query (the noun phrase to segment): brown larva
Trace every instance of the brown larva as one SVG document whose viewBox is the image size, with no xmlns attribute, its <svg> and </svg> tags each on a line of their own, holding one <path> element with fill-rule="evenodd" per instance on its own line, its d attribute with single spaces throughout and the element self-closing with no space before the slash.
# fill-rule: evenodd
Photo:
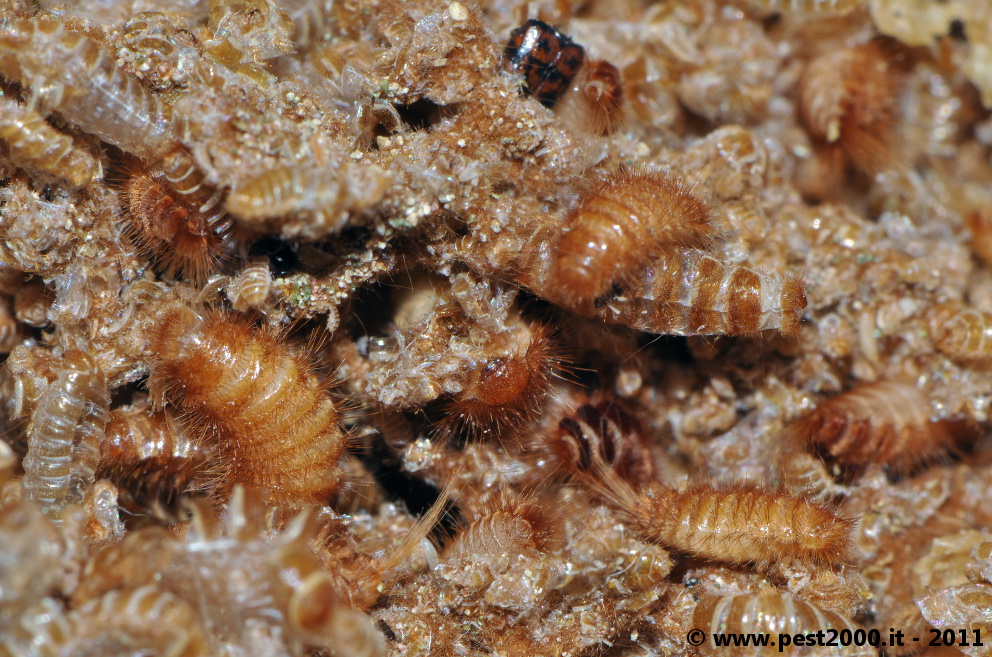
<svg viewBox="0 0 992 657">
<path fill-rule="evenodd" d="M 935 309 L 931 323 L 935 345 L 939 351 L 959 360 L 983 360 L 992 356 L 992 313 L 968 307 L 962 307 L 946 304 Z"/>
<path fill-rule="evenodd" d="M 782 641 L 781 636 L 813 633 L 830 630 L 855 632 L 864 629 L 840 613 L 819 608 L 786 592 L 768 589 L 758 593 L 732 596 L 708 596 L 701 599 L 694 610 L 692 627 L 701 629 L 708 635 L 700 650 L 705 654 L 726 655 L 733 657 L 755 657 L 759 655 L 784 654 L 806 654 L 797 652 L 803 648 L 781 645 L 770 645 L 763 648 L 748 646 L 717 648 L 711 639 L 713 633 L 737 633 L 741 635 L 763 633 L 771 635 L 771 642 Z M 852 641 L 850 646 L 818 650 L 814 647 L 809 654 L 838 655 L 845 657 L 867 657 L 876 655 L 875 649 L 865 641 L 863 646 L 858 646 Z"/>
<path fill-rule="evenodd" d="M 930 419 L 930 401 L 915 385 L 894 381 L 880 381 L 862 385 L 825 401 L 806 417 L 786 430 L 789 438 L 801 444 L 812 445 L 829 457 L 844 465 L 880 464 L 902 470 L 947 452 L 968 429 L 964 422 Z"/>
<path fill-rule="evenodd" d="M 471 373 L 461 392 L 453 396 L 445 406 L 445 416 L 441 423 L 442 434 L 463 430 L 474 436 L 489 435 L 499 438 L 538 416 L 550 387 L 550 377 L 565 363 L 551 336 L 551 329 L 544 324 L 532 324 L 528 330 L 519 332 L 520 338 L 483 361 Z"/>
<path fill-rule="evenodd" d="M 229 466 L 228 481 L 266 490 L 270 499 L 280 501 L 312 501 L 326 504 L 341 483 L 338 460 L 348 442 L 339 424 L 339 414 L 325 384 L 318 377 L 309 358 L 286 344 L 281 334 L 270 328 L 254 329 L 248 321 L 236 315 L 217 311 L 196 312 L 177 303 L 161 311 L 157 330 L 150 343 L 155 359 L 151 388 L 158 393 L 162 391 L 185 411 L 202 434 L 198 438 L 214 446 L 223 461 Z"/>
<path fill-rule="evenodd" d="M 23 484 L 26 495 L 37 502 L 53 520 L 60 521 L 63 508 L 67 503 L 80 501 L 86 488 L 93 482 L 99 456 L 99 444 L 106 423 L 109 398 L 106 382 L 96 363 L 85 353 L 74 350 L 65 353 L 58 362 L 58 376 L 40 395 L 28 428 L 28 451 L 23 462 L 25 473 Z"/>
<path fill-rule="evenodd" d="M 779 277 L 720 261 L 706 253 L 694 250 L 668 252 L 645 270 L 641 276 L 624 287 L 622 294 L 610 299 L 597 310 L 598 316 L 606 321 L 653 333 L 681 335 L 737 335 L 772 329 L 788 336 L 797 335 L 806 305 L 805 284 L 797 277 L 789 275 Z"/>
<path fill-rule="evenodd" d="M 601 470 L 597 475 L 583 477 L 584 481 L 619 510 L 642 538 L 696 556 L 717 561 L 764 564 L 795 561 L 806 564 L 833 564 L 846 561 L 850 555 L 853 520 L 838 515 L 826 506 L 776 490 L 740 483 L 717 487 L 698 485 L 678 489 L 653 483 L 637 491 L 610 470 Z"/>
<path fill-rule="evenodd" d="M 823 143 L 839 146 L 858 169 L 871 174 L 899 166 L 895 148 L 896 125 L 899 119 L 899 96 L 903 83 L 903 66 L 894 42 L 886 39 L 877 39 L 864 44 L 830 51 L 809 63 L 799 83 L 799 107 L 802 121 L 812 136 Z"/>
<path fill-rule="evenodd" d="M 223 479 L 223 472 L 212 451 L 192 438 L 167 409 L 154 411 L 142 405 L 114 409 L 109 413 L 104 440 L 100 443 L 100 458 L 97 476 L 110 479 L 121 489 L 122 505 L 139 509 L 173 504 L 180 495 L 192 493 L 206 494 L 215 482 Z"/>
<path fill-rule="evenodd" d="M 654 469 L 650 454 L 644 443 L 644 430 L 639 421 L 616 400 L 605 399 L 584 404 L 560 420 L 557 428 L 547 439 L 547 448 L 558 468 L 566 474 L 576 472 L 594 472 L 599 465 L 610 467 L 622 478 L 636 485 L 641 485 L 653 479 Z"/>
<path fill-rule="evenodd" d="M 75 143 L 72 138 L 57 131 L 40 115 L 14 100 L 5 98 L 0 88 L 0 139 L 7 143 L 12 158 L 19 166 L 32 168 L 45 174 L 67 181 L 74 187 L 81 187 L 100 177 L 102 173 L 101 163 L 83 147 Z"/>
<path fill-rule="evenodd" d="M 533 552 L 547 553 L 561 544 L 561 521 L 557 509 L 548 503 L 529 498 L 516 498 L 505 495 L 479 513 L 477 517 L 457 535 L 443 555 L 444 562 L 457 559 L 480 560 L 505 554 L 510 555 Z"/>
<path fill-rule="evenodd" d="M 552 253 L 547 283 L 566 299 L 575 299 L 574 306 L 601 297 L 615 283 L 629 278 L 651 261 L 652 257 L 665 248 L 704 246 L 714 237 L 714 230 L 707 205 L 680 177 L 666 172 L 635 172 L 622 171 L 607 176 L 589 188 L 565 221 L 565 231 Z"/>
<path fill-rule="evenodd" d="M 49 324 L 48 314 L 55 297 L 51 291 L 43 282 L 36 280 L 25 284 L 15 293 L 13 306 L 16 319 L 29 326 L 36 327 L 43 327 Z"/>
<path fill-rule="evenodd" d="M 171 107 L 148 92 L 119 66 L 113 53 L 91 38 L 67 30 L 64 24 L 48 19 L 25 19 L 7 21 L 0 32 L 0 73 L 9 80 L 19 82 L 31 91 L 28 107 L 56 111 L 80 129 L 143 159 L 154 160 L 175 144 Z"/>
<path fill-rule="evenodd" d="M 215 229 L 213 216 L 183 201 L 178 194 L 162 181 L 156 178 L 142 165 L 132 161 L 124 168 L 121 195 L 124 205 L 127 229 L 141 251 L 156 259 L 161 265 L 166 275 L 171 277 L 180 272 L 201 283 L 220 259 L 223 246 L 222 238 Z"/>
</svg>

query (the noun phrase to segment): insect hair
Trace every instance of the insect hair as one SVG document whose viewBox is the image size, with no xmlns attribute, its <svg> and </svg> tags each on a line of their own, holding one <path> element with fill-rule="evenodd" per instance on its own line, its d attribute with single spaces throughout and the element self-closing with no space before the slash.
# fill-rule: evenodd
<svg viewBox="0 0 992 657">
<path fill-rule="evenodd" d="M 702 598 L 696 606 L 692 619 L 692 626 L 702 628 L 708 635 L 714 633 L 764 633 L 772 635 L 776 641 L 780 633 L 792 635 L 829 630 L 854 632 L 862 628 L 848 618 L 834 611 L 821 609 L 788 593 L 769 588 L 757 593 L 732 596 L 707 596 Z M 777 654 L 782 647 L 735 647 L 728 649 L 715 649 L 711 642 L 705 642 L 701 650 L 705 654 L 727 654 L 733 657 L 754 657 L 758 655 Z M 877 654 L 875 649 L 867 643 L 860 647 L 853 644 L 830 653 L 851 657 L 866 657 Z"/>
<path fill-rule="evenodd" d="M 667 172 L 619 170 L 592 184 L 581 196 L 578 203 L 565 219 L 565 230 L 553 251 L 546 285 L 559 290 L 558 294 L 573 307 L 602 296 L 616 283 L 630 279 L 660 253 L 673 249 L 706 246 L 715 236 L 708 206 L 680 177 Z"/>
<path fill-rule="evenodd" d="M 88 37 L 68 30 L 63 23 L 45 19 L 20 18 L 7 21 L 0 32 L 0 73 L 9 80 L 19 82 L 30 90 L 28 108 L 40 111 L 57 111 L 72 124 L 133 155 L 153 161 L 174 145 L 172 110 L 169 105 L 147 91 L 117 63 L 115 55 L 103 45 Z"/>
<path fill-rule="evenodd" d="M 896 381 L 879 381 L 859 386 L 825 401 L 807 416 L 787 429 L 787 440 L 814 447 L 830 458 L 844 465 L 857 465 L 871 463 L 892 467 L 899 470 L 908 468 L 948 452 L 967 430 L 966 423 L 950 420 L 933 420 L 930 416 L 931 405 L 926 396 L 913 384 Z"/>
<path fill-rule="evenodd" d="M 13 99 L 6 98 L 0 88 L 0 139 L 7 143 L 11 158 L 20 166 L 66 181 L 74 187 L 82 187 L 102 176 L 102 167 L 99 161 L 84 147 L 67 135 L 61 133 L 54 128 L 40 115 Z"/>
<path fill-rule="evenodd" d="M 348 442 L 339 423 L 339 413 L 329 393 L 328 383 L 321 381 L 310 358 L 287 344 L 283 335 L 271 328 L 256 328 L 239 315 L 217 310 L 196 311 L 177 302 L 161 310 L 158 328 L 150 343 L 155 363 L 150 386 L 155 394 L 163 394 L 187 413 L 200 440 L 212 445 L 228 467 L 227 485 L 242 483 L 253 488 L 266 489 L 271 500 L 327 502 L 340 485 L 340 470 L 337 462 Z"/>
<path fill-rule="evenodd" d="M 679 489 L 653 482 L 636 490 L 611 470 L 600 468 L 598 474 L 582 477 L 583 481 L 619 510 L 642 538 L 696 556 L 717 561 L 764 565 L 776 562 L 797 562 L 816 565 L 841 563 L 850 558 L 853 519 L 840 516 L 828 507 L 785 492 L 748 483 L 728 483 L 720 486 L 694 485 Z"/>
<path fill-rule="evenodd" d="M 38 503 L 53 520 L 60 521 L 65 504 L 80 501 L 86 488 L 94 481 L 99 454 L 99 443 L 106 425 L 109 396 L 105 379 L 97 364 L 84 352 L 71 349 L 58 362 L 58 376 L 42 391 L 32 414 L 28 430 L 28 451 L 22 464 L 25 471 L 23 482 L 26 495 Z"/>
<path fill-rule="evenodd" d="M 636 279 L 625 285 L 621 294 L 611 298 L 597 310 L 598 317 L 606 321 L 653 333 L 680 335 L 738 335 L 773 329 L 787 336 L 797 335 L 806 306 L 805 285 L 799 277 L 789 274 L 778 276 L 723 262 L 704 252 L 696 250 L 678 250 L 661 256 Z"/>
</svg>

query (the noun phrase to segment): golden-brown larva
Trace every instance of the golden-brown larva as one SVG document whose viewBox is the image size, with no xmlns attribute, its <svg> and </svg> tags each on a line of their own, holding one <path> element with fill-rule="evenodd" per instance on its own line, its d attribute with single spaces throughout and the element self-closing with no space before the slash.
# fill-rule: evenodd
<svg viewBox="0 0 992 657">
<path fill-rule="evenodd" d="M 241 316 L 214 310 L 198 312 L 177 303 L 162 310 L 151 344 L 155 361 L 151 387 L 157 393 L 163 392 L 187 413 L 202 434 L 197 438 L 214 446 L 228 468 L 228 484 L 242 483 L 266 491 L 269 499 L 280 501 L 311 501 L 325 504 L 341 484 L 338 460 L 348 442 L 339 423 L 339 414 L 324 382 L 319 379 L 309 358 L 286 344 L 282 335 L 270 328 L 257 329 Z"/>
<path fill-rule="evenodd" d="M 653 333 L 684 335 L 737 335 L 772 329 L 788 336 L 797 334 L 806 306 L 805 284 L 797 276 L 775 276 L 733 264 L 724 263 L 704 252 L 693 250 L 683 250 L 664 254 L 644 270 L 643 274 L 623 288 L 622 294 L 610 299 L 596 311 L 602 320 Z"/>
<path fill-rule="evenodd" d="M 57 111 L 72 124 L 133 155 L 153 162 L 174 145 L 172 113 L 169 105 L 147 91 L 118 65 L 112 52 L 89 37 L 68 31 L 63 23 L 45 19 L 18 18 L 5 23 L 0 31 L 0 76 L 20 83 L 30 90 L 29 108 Z"/>
<path fill-rule="evenodd" d="M 345 224 L 349 213 L 372 207 L 381 200 L 391 180 L 385 171 L 376 166 L 352 165 L 345 163 L 335 167 L 287 166 L 267 171 L 237 187 L 227 198 L 225 209 L 245 225 L 256 228 L 265 228 L 266 220 L 290 215 L 305 215 L 308 219 L 308 231 L 314 235 L 326 235 L 337 231 Z"/>
<path fill-rule="evenodd" d="M 880 381 L 862 385 L 827 400 L 799 422 L 787 428 L 789 439 L 813 446 L 831 458 L 845 465 L 879 464 L 901 469 L 926 461 L 951 449 L 967 430 L 966 423 L 947 420 L 932 420 L 930 416 L 931 406 L 925 395 L 913 384 L 894 381 Z"/>
<path fill-rule="evenodd" d="M 565 220 L 565 230 L 552 253 L 547 282 L 564 300 L 575 299 L 574 306 L 588 302 L 605 294 L 614 283 L 630 278 L 660 251 L 682 247 L 702 247 L 714 238 L 714 230 L 707 205 L 682 179 L 672 173 L 649 171 L 621 171 L 610 175 L 592 185 L 581 197 L 576 207 Z"/>
<path fill-rule="evenodd" d="M 526 497 L 519 498 L 508 495 L 504 495 L 479 513 L 476 518 L 457 534 L 454 540 L 445 551 L 442 558 L 446 561 L 462 558 L 472 560 L 484 559 L 504 554 L 513 555 L 531 552 L 547 553 L 561 544 L 562 534 L 561 519 L 556 508 L 548 502 Z"/>
<path fill-rule="evenodd" d="M 702 558 L 741 564 L 746 563 L 764 564 L 795 561 L 805 564 L 834 564 L 843 562 L 850 558 L 853 519 L 842 517 L 826 506 L 780 491 L 743 483 L 728 484 L 720 487 L 698 485 L 677 489 L 654 482 L 636 491 L 612 471 L 601 469 L 598 474 L 583 477 L 584 481 L 619 510 L 641 538 Z"/>
<path fill-rule="evenodd" d="M 221 257 L 223 245 L 222 236 L 216 231 L 215 218 L 210 210 L 204 211 L 183 200 L 180 195 L 164 182 L 153 176 L 149 170 L 136 161 L 130 161 L 124 169 L 121 195 L 125 211 L 126 227 L 140 250 L 158 261 L 167 276 L 174 276 L 181 272 L 195 281 L 203 282 Z"/>
<path fill-rule="evenodd" d="M 189 433 L 167 409 L 153 411 L 143 404 L 110 410 L 106 427 L 106 435 L 100 445 L 100 460 L 96 476 L 111 479 L 121 490 L 122 502 L 139 509 L 172 504 L 181 495 L 191 493 L 205 494 L 214 483 L 223 479 L 223 471 L 212 451 L 205 445 L 191 439 Z"/>
<path fill-rule="evenodd" d="M 838 633 L 845 630 L 852 633 L 850 644 L 839 648 L 813 647 L 808 655 L 837 655 L 845 657 L 869 657 L 877 653 L 866 640 L 859 647 L 853 641 L 853 632 L 865 630 L 846 617 L 833 611 L 821 609 L 788 593 L 767 588 L 759 593 L 730 596 L 708 596 L 701 599 L 697 605 L 692 618 L 692 627 L 701 629 L 707 636 L 700 650 L 707 655 L 729 655 L 733 657 L 752 657 L 775 654 L 807 654 L 801 646 L 788 647 L 777 643 L 783 641 L 782 635 L 788 635 L 791 643 L 797 634 L 805 635 L 812 632 L 834 630 Z M 764 633 L 771 635 L 770 642 L 777 642 L 764 648 L 751 646 L 716 647 L 712 639 L 712 633 L 737 633 L 741 635 Z"/>
<path fill-rule="evenodd" d="M 102 176 L 102 168 L 100 162 L 82 146 L 75 143 L 72 138 L 57 131 L 40 115 L 15 100 L 6 98 L 0 89 L 0 139 L 7 143 L 12 158 L 20 167 L 28 167 L 68 182 L 74 187 L 81 187 Z"/>
<path fill-rule="evenodd" d="M 99 442 L 106 422 L 109 397 L 106 382 L 100 369 L 90 356 L 81 351 L 72 350 L 65 353 L 58 362 L 58 377 L 42 391 L 33 412 L 28 430 L 28 450 L 23 462 L 25 473 L 23 482 L 25 492 L 29 498 L 35 500 L 53 520 L 60 521 L 64 505 L 81 499 L 86 487 L 93 482 L 99 456 Z"/>
<path fill-rule="evenodd" d="M 870 174 L 898 167 L 899 162 L 895 148 L 896 126 L 899 119 L 899 96 L 903 83 L 902 65 L 893 40 L 877 39 L 864 44 L 829 51 L 809 63 L 799 83 L 799 108 L 802 121 L 812 136 L 822 143 L 838 145 L 857 168 Z"/>
<path fill-rule="evenodd" d="M 565 364 L 551 336 L 551 329 L 544 324 L 533 324 L 519 334 L 524 336 L 522 340 L 516 340 L 507 348 L 482 361 L 472 372 L 462 391 L 453 396 L 444 406 L 445 415 L 441 423 L 442 433 L 464 430 L 473 436 L 490 435 L 503 439 L 505 432 L 516 429 L 539 414 L 550 387 L 551 376 Z"/>
</svg>

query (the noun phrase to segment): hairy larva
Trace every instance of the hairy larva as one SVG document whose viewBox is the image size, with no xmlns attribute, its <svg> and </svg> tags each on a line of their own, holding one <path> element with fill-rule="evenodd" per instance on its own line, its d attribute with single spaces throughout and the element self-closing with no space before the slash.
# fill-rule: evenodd
<svg viewBox="0 0 992 657">
<path fill-rule="evenodd" d="M 189 433 L 166 409 L 153 411 L 142 404 L 110 410 L 103 440 L 100 445 L 100 459 L 96 476 L 112 480 L 121 489 L 122 505 L 140 509 L 162 505 L 171 505 L 183 494 L 204 494 L 210 491 L 215 482 L 223 479 L 223 470 L 208 447 L 190 437 Z"/>
<path fill-rule="evenodd" d="M 30 90 L 29 108 L 55 111 L 84 131 L 95 135 L 127 152 L 147 160 L 154 160 L 175 144 L 171 107 L 148 92 L 119 66 L 113 53 L 89 37 L 68 31 L 62 23 L 44 19 L 15 19 L 6 23 L 0 31 L 0 73 L 9 80 L 19 82 Z"/>
<path fill-rule="evenodd" d="M 794 16 L 814 15 L 819 16 L 845 14 L 865 6 L 865 0 L 749 0 L 750 4 L 765 10 L 784 13 Z"/>
<path fill-rule="evenodd" d="M 198 282 L 204 281 L 221 257 L 223 245 L 222 238 L 215 229 L 212 216 L 182 200 L 178 194 L 139 163 L 131 161 L 123 171 L 121 195 L 125 211 L 126 227 L 140 250 L 156 259 L 169 277 L 181 272 Z"/>
<path fill-rule="evenodd" d="M 57 378 L 42 392 L 33 413 L 28 430 L 28 451 L 23 462 L 25 473 L 23 482 L 25 493 L 39 504 L 50 517 L 57 521 L 61 519 L 62 509 L 68 503 L 81 500 L 86 487 L 93 483 L 99 455 L 99 444 L 106 423 L 109 398 L 106 382 L 96 363 L 85 353 L 74 350 L 65 353 L 59 361 Z"/>
<path fill-rule="evenodd" d="M 930 402 L 917 387 L 911 384 L 893 381 L 881 381 L 862 385 L 825 401 L 806 417 L 787 429 L 787 436 L 801 444 L 812 445 L 841 464 L 854 465 L 873 463 L 901 469 L 923 462 L 948 451 L 967 429 L 964 422 L 930 419 Z"/>
<path fill-rule="evenodd" d="M 774 329 L 787 336 L 797 335 L 806 305 L 805 284 L 797 277 L 789 275 L 780 277 L 720 261 L 704 252 L 693 250 L 669 252 L 660 257 L 636 280 L 624 286 L 622 294 L 610 299 L 597 310 L 598 316 L 606 321 L 654 333 L 682 335 L 736 335 Z"/>
<path fill-rule="evenodd" d="M 512 31 L 504 52 L 504 59 L 507 65 L 523 76 L 525 93 L 534 97 L 544 106 L 553 107 L 561 96 L 568 90 L 570 82 L 582 65 L 584 58 L 584 49 L 553 27 L 537 19 L 531 19 Z"/>
<path fill-rule="evenodd" d="M 897 167 L 898 161 L 895 151 L 895 130 L 899 117 L 898 102 L 903 83 L 903 70 L 893 40 L 877 39 L 864 44 L 830 51 L 809 63 L 799 83 L 799 108 L 802 121 L 812 136 L 821 142 L 838 145 L 857 168 L 869 174 Z"/>
<path fill-rule="evenodd" d="M 516 332 L 516 338 L 502 348 L 495 344 L 493 355 L 482 361 L 471 373 L 461 392 L 455 395 L 445 404 L 441 430 L 443 434 L 463 430 L 472 436 L 490 435 L 499 438 L 538 416 L 549 390 L 551 376 L 565 364 L 551 336 L 551 329 L 543 324 L 531 324 L 528 329 Z"/>
<path fill-rule="evenodd" d="M 267 328 L 256 329 L 239 316 L 219 311 L 196 311 L 178 304 L 163 309 L 151 345 L 155 361 L 151 386 L 156 393 L 163 391 L 185 411 L 203 434 L 197 438 L 211 444 L 229 467 L 228 481 L 266 490 L 270 500 L 327 502 L 340 485 L 340 471 L 337 462 L 347 443 L 338 421 L 339 415 L 325 385 L 317 376 L 308 357 L 287 345 L 277 331 Z"/>
<path fill-rule="evenodd" d="M 581 405 L 559 421 L 557 429 L 547 438 L 547 448 L 558 468 L 564 473 L 585 472 L 594 472 L 599 465 L 610 467 L 623 479 L 637 485 L 644 484 L 653 479 L 654 469 L 650 454 L 644 443 L 644 430 L 639 421 L 616 400 L 604 399 Z"/>
<path fill-rule="evenodd" d="M 624 98 L 620 71 L 612 64 L 603 60 L 596 60 L 585 63 L 577 75 L 570 93 L 566 94 L 555 109 L 555 113 L 564 124 L 582 131 L 603 135 L 609 135 L 621 125 Z"/>
<path fill-rule="evenodd" d="M 475 519 L 459 532 L 442 557 L 445 562 L 456 559 L 481 560 L 505 554 L 510 555 L 532 552 L 547 553 L 560 545 L 562 538 L 561 520 L 556 509 L 548 503 L 527 497 L 520 498 L 504 495 L 480 512 Z"/>
<path fill-rule="evenodd" d="M 939 351 L 959 360 L 983 360 L 992 356 L 992 313 L 968 307 L 960 307 L 949 305 L 942 305 L 935 310 L 931 324 L 935 345 Z"/>
<path fill-rule="evenodd" d="M 302 166 L 290 166 L 273 169 L 238 186 L 227 198 L 226 210 L 243 223 L 256 229 L 264 229 L 267 224 L 266 220 L 292 215 L 308 216 L 307 237 L 326 236 L 343 227 L 350 213 L 370 208 L 382 199 L 390 182 L 388 174 L 377 166 L 353 165 L 344 163 L 334 168 Z"/>
<path fill-rule="evenodd" d="M 565 230 L 552 253 L 548 281 L 564 297 L 587 302 L 603 295 L 615 283 L 631 277 L 661 250 L 674 247 L 703 247 L 714 237 L 714 230 L 707 205 L 681 178 L 671 173 L 650 171 L 619 171 L 593 184 L 581 197 L 576 207 L 565 220 Z"/>
<path fill-rule="evenodd" d="M 49 324 L 48 314 L 55 297 L 50 289 L 43 282 L 36 280 L 25 284 L 15 292 L 13 306 L 16 319 L 29 326 L 36 327 L 43 327 Z"/>
<path fill-rule="evenodd" d="M 205 222 L 216 233 L 220 234 L 228 228 L 231 223 L 222 221 L 224 217 L 222 202 L 224 198 L 224 190 L 215 189 L 208 185 L 201 171 L 194 161 L 191 153 L 185 147 L 177 146 L 166 153 L 161 161 L 163 176 L 169 187 L 183 201 L 194 208 L 203 215 Z"/>
<path fill-rule="evenodd" d="M 708 635 L 713 633 L 772 634 L 772 641 L 778 641 L 781 635 L 801 635 L 829 630 L 853 632 L 864 629 L 840 613 L 821 609 L 788 593 L 770 589 L 766 589 L 758 593 L 733 596 L 708 596 L 701 599 L 697 605 L 692 618 L 692 627 L 700 628 Z M 734 657 L 752 657 L 769 654 L 808 654 L 795 652 L 803 649 L 784 646 L 715 648 L 712 642 L 708 641 L 701 646 L 704 654 L 725 654 Z M 808 655 L 840 655 L 844 657 L 867 657 L 877 653 L 870 645 L 857 646 L 852 641 L 850 646 L 811 648 Z"/>
<path fill-rule="evenodd" d="M 135 588 L 108 592 L 101 598 L 72 611 L 68 616 L 69 628 L 68 641 L 61 654 L 87 655 L 92 654 L 144 654 L 150 650 L 157 654 L 187 657 L 198 657 L 210 654 L 206 631 L 192 606 L 177 596 L 151 585 Z"/>
<path fill-rule="evenodd" d="M 227 290 L 227 294 L 235 310 L 244 311 L 252 309 L 256 310 L 264 308 L 271 288 L 271 277 L 267 258 L 254 258 L 232 281 Z"/>
<path fill-rule="evenodd" d="M 652 483 L 637 491 L 610 470 L 601 470 L 597 475 L 583 477 L 584 481 L 620 510 L 641 537 L 695 556 L 719 561 L 764 564 L 795 561 L 808 564 L 834 564 L 848 560 L 851 548 L 851 532 L 855 520 L 839 516 L 826 506 L 782 492 L 744 483 L 716 487 L 699 485 L 678 489 Z"/>
<path fill-rule="evenodd" d="M 4 97 L 0 88 L 0 139 L 7 143 L 12 158 L 17 164 L 69 182 L 73 187 L 81 187 L 102 176 L 102 168 L 100 162 L 82 146 L 76 143 L 72 138 L 57 131 L 40 115 L 15 100 Z"/>
</svg>

